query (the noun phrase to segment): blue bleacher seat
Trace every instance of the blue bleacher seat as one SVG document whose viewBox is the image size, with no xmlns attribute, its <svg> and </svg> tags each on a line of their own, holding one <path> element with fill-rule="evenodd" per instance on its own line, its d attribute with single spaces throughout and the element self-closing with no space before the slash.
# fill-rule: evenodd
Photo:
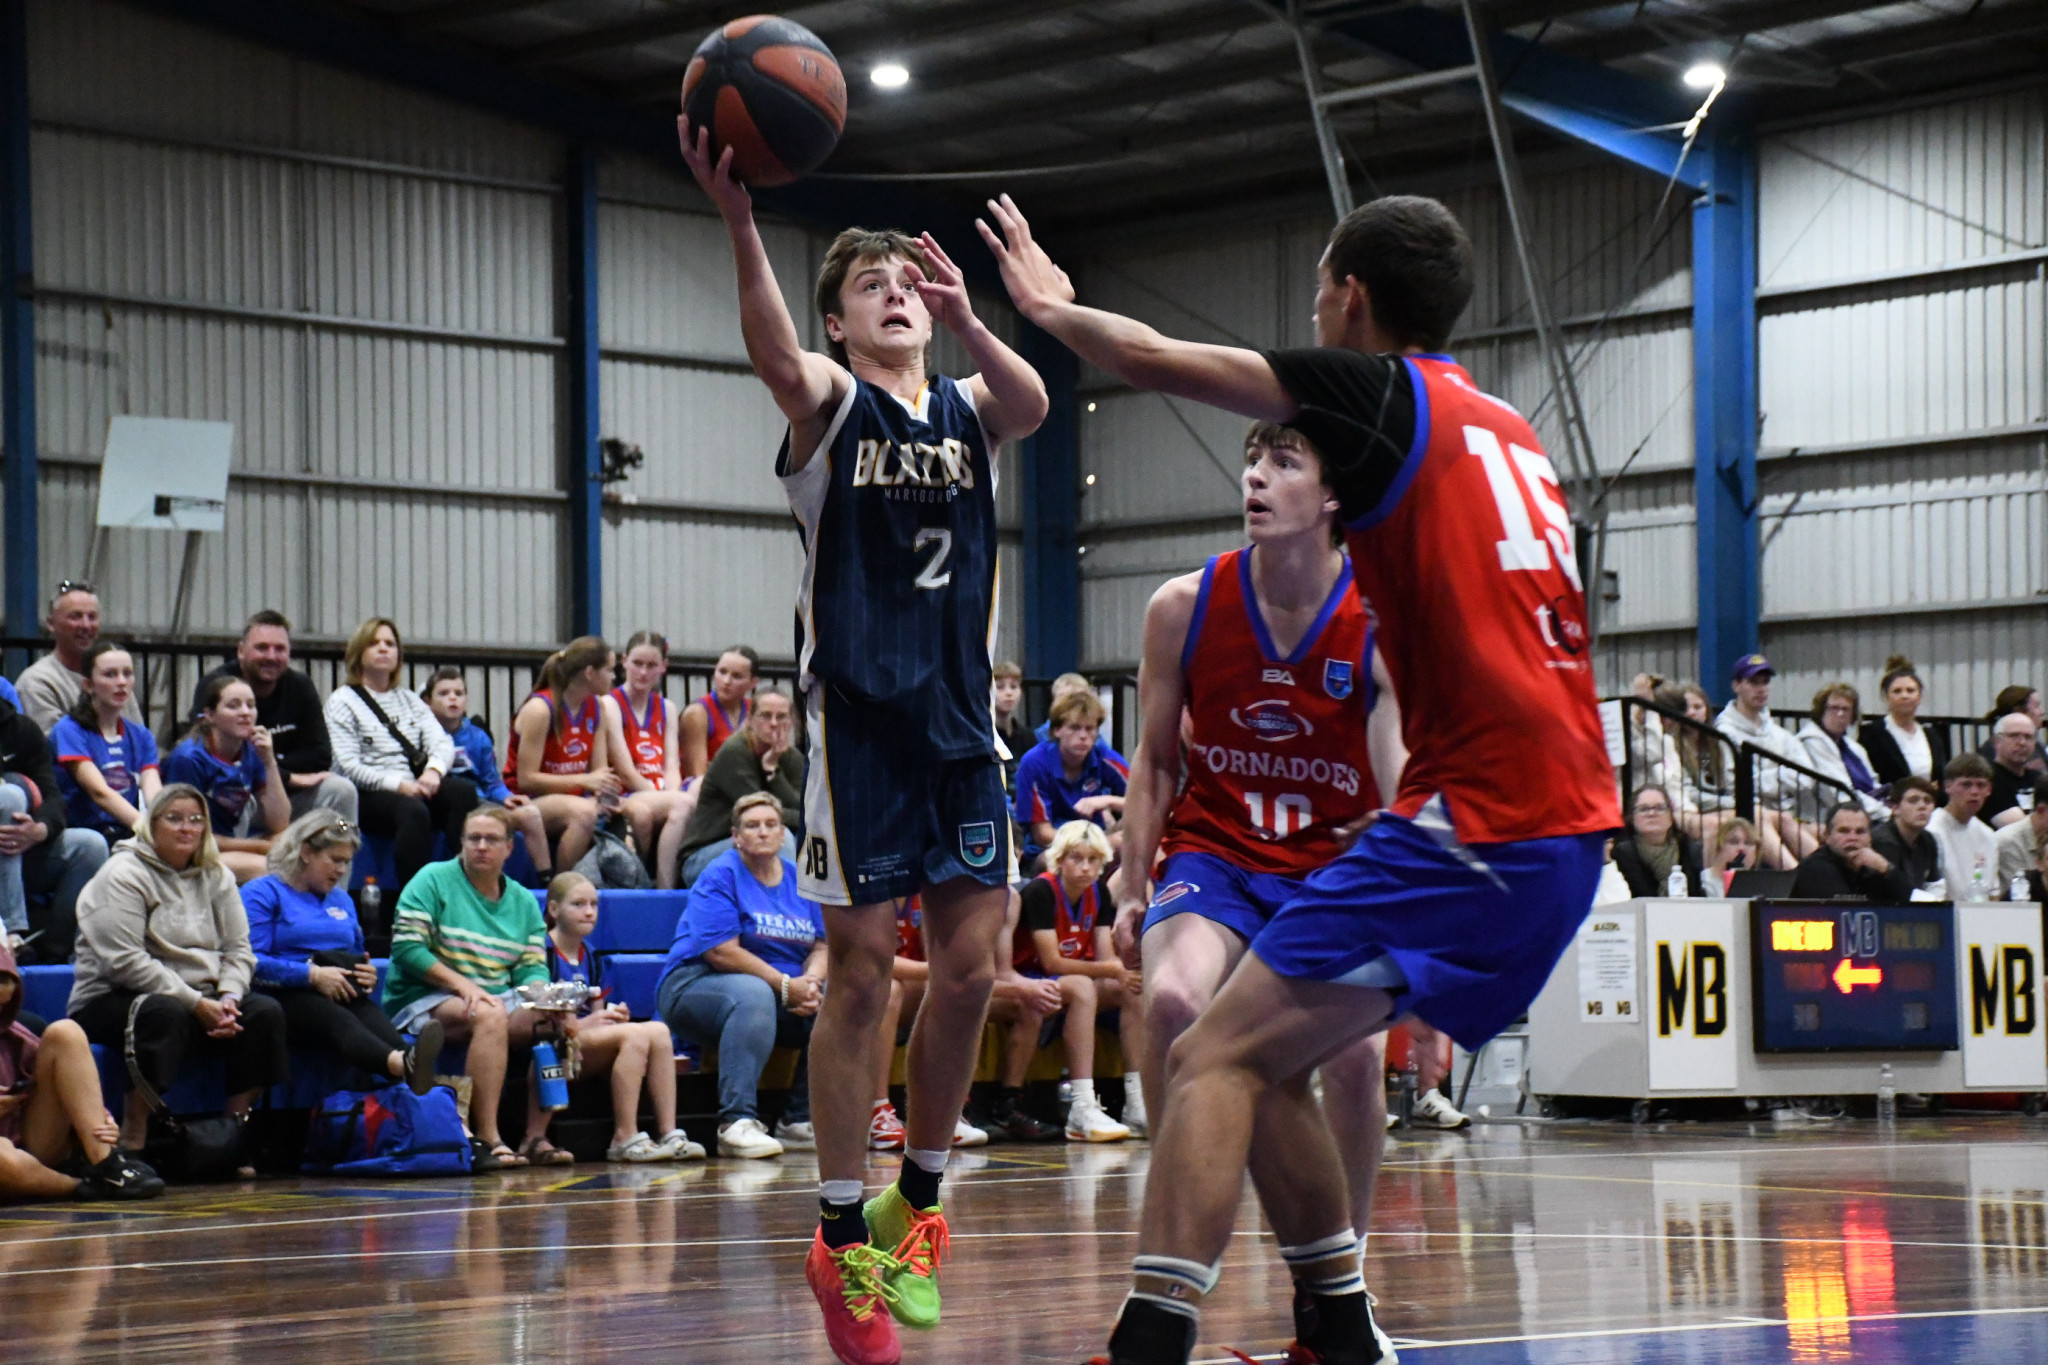
<svg viewBox="0 0 2048 1365">
<path fill-rule="evenodd" d="M 612 1000 L 626 1004 L 635 1020 L 650 1020 L 656 1018 L 655 1001 L 661 978 L 661 967 L 665 953 L 610 953 L 604 959 L 603 980 Z"/>
<path fill-rule="evenodd" d="M 397 883 L 393 840 L 364 832 L 362 845 L 352 863 L 349 888 L 352 892 L 360 890 L 368 877 L 375 876 L 381 888 L 388 889 Z M 523 834 L 515 833 L 512 851 L 505 866 L 506 875 L 516 881 L 529 881 L 535 868 L 524 844 Z M 434 860 L 444 860 L 451 856 L 444 838 L 437 833 L 430 858 Z"/>
<path fill-rule="evenodd" d="M 605 955 L 628 953 L 666 953 L 675 936 L 677 924 L 689 901 L 687 890 L 657 890 L 623 891 L 600 891 L 598 922 L 588 944 L 592 950 Z"/>
</svg>

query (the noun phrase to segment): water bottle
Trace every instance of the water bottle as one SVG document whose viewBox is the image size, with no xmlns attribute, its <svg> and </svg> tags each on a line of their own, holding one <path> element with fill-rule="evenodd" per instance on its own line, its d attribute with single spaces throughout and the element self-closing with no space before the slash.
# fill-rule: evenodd
<svg viewBox="0 0 2048 1365">
<path fill-rule="evenodd" d="M 2031 889 L 2025 874 L 2016 874 L 2011 880 L 2008 890 L 2008 900 L 2012 902 L 2026 902 L 2031 900 Z"/>
<path fill-rule="evenodd" d="M 1675 865 L 1667 879 L 1666 894 L 1668 898 L 1689 898 L 1689 885 L 1684 869 Z"/>
<path fill-rule="evenodd" d="M 1887 1062 L 1880 1065 L 1876 1102 L 1876 1118 L 1881 1125 L 1891 1125 L 1896 1121 L 1897 1095 L 1893 1067 Z"/>
<path fill-rule="evenodd" d="M 532 1049 L 537 1081 L 538 1106 L 544 1110 L 559 1111 L 568 1108 L 570 1102 L 569 1089 L 564 1066 L 554 1045 L 545 1041 L 536 1041 Z"/>
<path fill-rule="evenodd" d="M 1973 865 L 1966 899 L 1970 902 L 1984 902 L 1990 899 L 1988 880 L 1981 858 Z"/>
<path fill-rule="evenodd" d="M 381 893 L 375 876 L 365 877 L 363 885 L 356 895 L 359 923 L 367 929 L 381 929 L 383 924 L 381 913 Z"/>
</svg>

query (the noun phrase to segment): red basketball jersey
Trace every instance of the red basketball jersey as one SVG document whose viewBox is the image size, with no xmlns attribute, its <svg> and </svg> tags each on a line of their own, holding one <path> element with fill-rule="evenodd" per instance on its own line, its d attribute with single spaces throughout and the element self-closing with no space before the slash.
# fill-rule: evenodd
<svg viewBox="0 0 2048 1365">
<path fill-rule="evenodd" d="M 1374 701 L 1371 673 L 1373 631 L 1346 564 L 1311 628 L 1288 656 L 1280 655 L 1259 612 L 1251 578 L 1251 552 L 1244 548 L 1211 558 L 1205 569 L 1181 658 L 1191 725 L 1184 785 L 1168 818 L 1162 852 L 1205 851 L 1249 871 L 1303 877 L 1337 855 L 1335 830 L 1381 805 L 1368 758 L 1366 721 Z"/>
<path fill-rule="evenodd" d="M 597 697 L 589 697 L 576 714 L 570 715 L 560 710 L 552 690 L 542 689 L 531 695 L 544 699 L 550 708 L 550 723 L 547 740 L 539 766 L 541 772 L 553 775 L 573 775 L 588 772 L 595 752 L 600 712 Z M 519 735 L 515 724 L 503 774 L 504 780 L 512 791 L 519 792 L 517 771 L 520 747 Z"/>
<path fill-rule="evenodd" d="M 1379 507 L 1350 524 L 1347 536 L 1359 592 L 1390 645 L 1384 657 L 1401 705 L 1409 758 L 1393 811 L 1411 817 L 1437 792 L 1444 796 L 1457 837 L 1467 843 L 1503 842 L 1602 831 L 1620 826 L 1618 800 L 1595 696 L 1583 589 L 1575 556 L 1574 531 L 1553 469 L 1528 423 L 1510 405 L 1480 391 L 1462 368 L 1446 356 L 1407 357 L 1417 408 L 1417 437 L 1402 470 Z"/>
<path fill-rule="evenodd" d="M 1078 902 L 1069 902 L 1056 871 L 1047 871 L 1036 879 L 1050 883 L 1057 905 L 1056 931 L 1060 956 L 1069 960 L 1086 961 L 1094 960 L 1094 934 L 1099 918 L 1099 882 L 1091 883 Z M 1020 971 L 1042 969 L 1033 931 L 1020 922 L 1013 935 L 1013 967 Z"/>
<path fill-rule="evenodd" d="M 636 771 L 658 789 L 662 788 L 665 778 L 666 736 L 666 703 L 659 693 L 650 694 L 645 720 L 635 714 L 629 695 L 624 687 L 616 687 L 611 694 L 620 711 L 626 748 Z"/>
<path fill-rule="evenodd" d="M 706 765 L 738 728 L 746 723 L 751 713 L 752 698 L 742 698 L 735 715 L 729 714 L 715 693 L 706 693 L 700 700 L 707 718 Z"/>
</svg>

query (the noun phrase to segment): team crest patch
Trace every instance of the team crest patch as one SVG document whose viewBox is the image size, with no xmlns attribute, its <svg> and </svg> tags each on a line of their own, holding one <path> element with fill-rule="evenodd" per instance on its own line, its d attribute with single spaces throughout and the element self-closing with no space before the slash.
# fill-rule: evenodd
<svg viewBox="0 0 2048 1365">
<path fill-rule="evenodd" d="M 1156 909 L 1192 893 L 1198 893 L 1200 889 L 1199 885 L 1188 881 L 1177 881 L 1157 890 L 1150 907 Z"/>
<path fill-rule="evenodd" d="M 1354 683 L 1354 664 L 1349 661 L 1331 659 L 1325 661 L 1324 680 L 1325 691 L 1335 700 L 1344 700 L 1352 694 Z"/>
<path fill-rule="evenodd" d="M 979 869 L 987 867 L 993 862 L 996 855 L 996 836 L 994 823 L 989 821 L 962 824 L 959 831 L 961 857 L 969 868 Z"/>
</svg>

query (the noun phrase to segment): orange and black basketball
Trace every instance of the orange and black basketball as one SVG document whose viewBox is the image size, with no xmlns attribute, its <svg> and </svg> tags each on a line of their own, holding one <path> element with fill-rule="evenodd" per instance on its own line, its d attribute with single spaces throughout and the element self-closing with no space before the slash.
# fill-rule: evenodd
<svg viewBox="0 0 2048 1365">
<path fill-rule="evenodd" d="M 831 52 L 817 36 L 798 23 L 773 15 L 756 15 L 730 21 L 704 39 L 688 65 L 682 88 L 682 107 L 692 126 L 709 128 L 714 158 L 727 145 L 734 149 L 733 176 L 752 187 L 787 185 L 820 165 L 834 149 L 844 126 L 847 101 L 843 72 Z"/>
</svg>

